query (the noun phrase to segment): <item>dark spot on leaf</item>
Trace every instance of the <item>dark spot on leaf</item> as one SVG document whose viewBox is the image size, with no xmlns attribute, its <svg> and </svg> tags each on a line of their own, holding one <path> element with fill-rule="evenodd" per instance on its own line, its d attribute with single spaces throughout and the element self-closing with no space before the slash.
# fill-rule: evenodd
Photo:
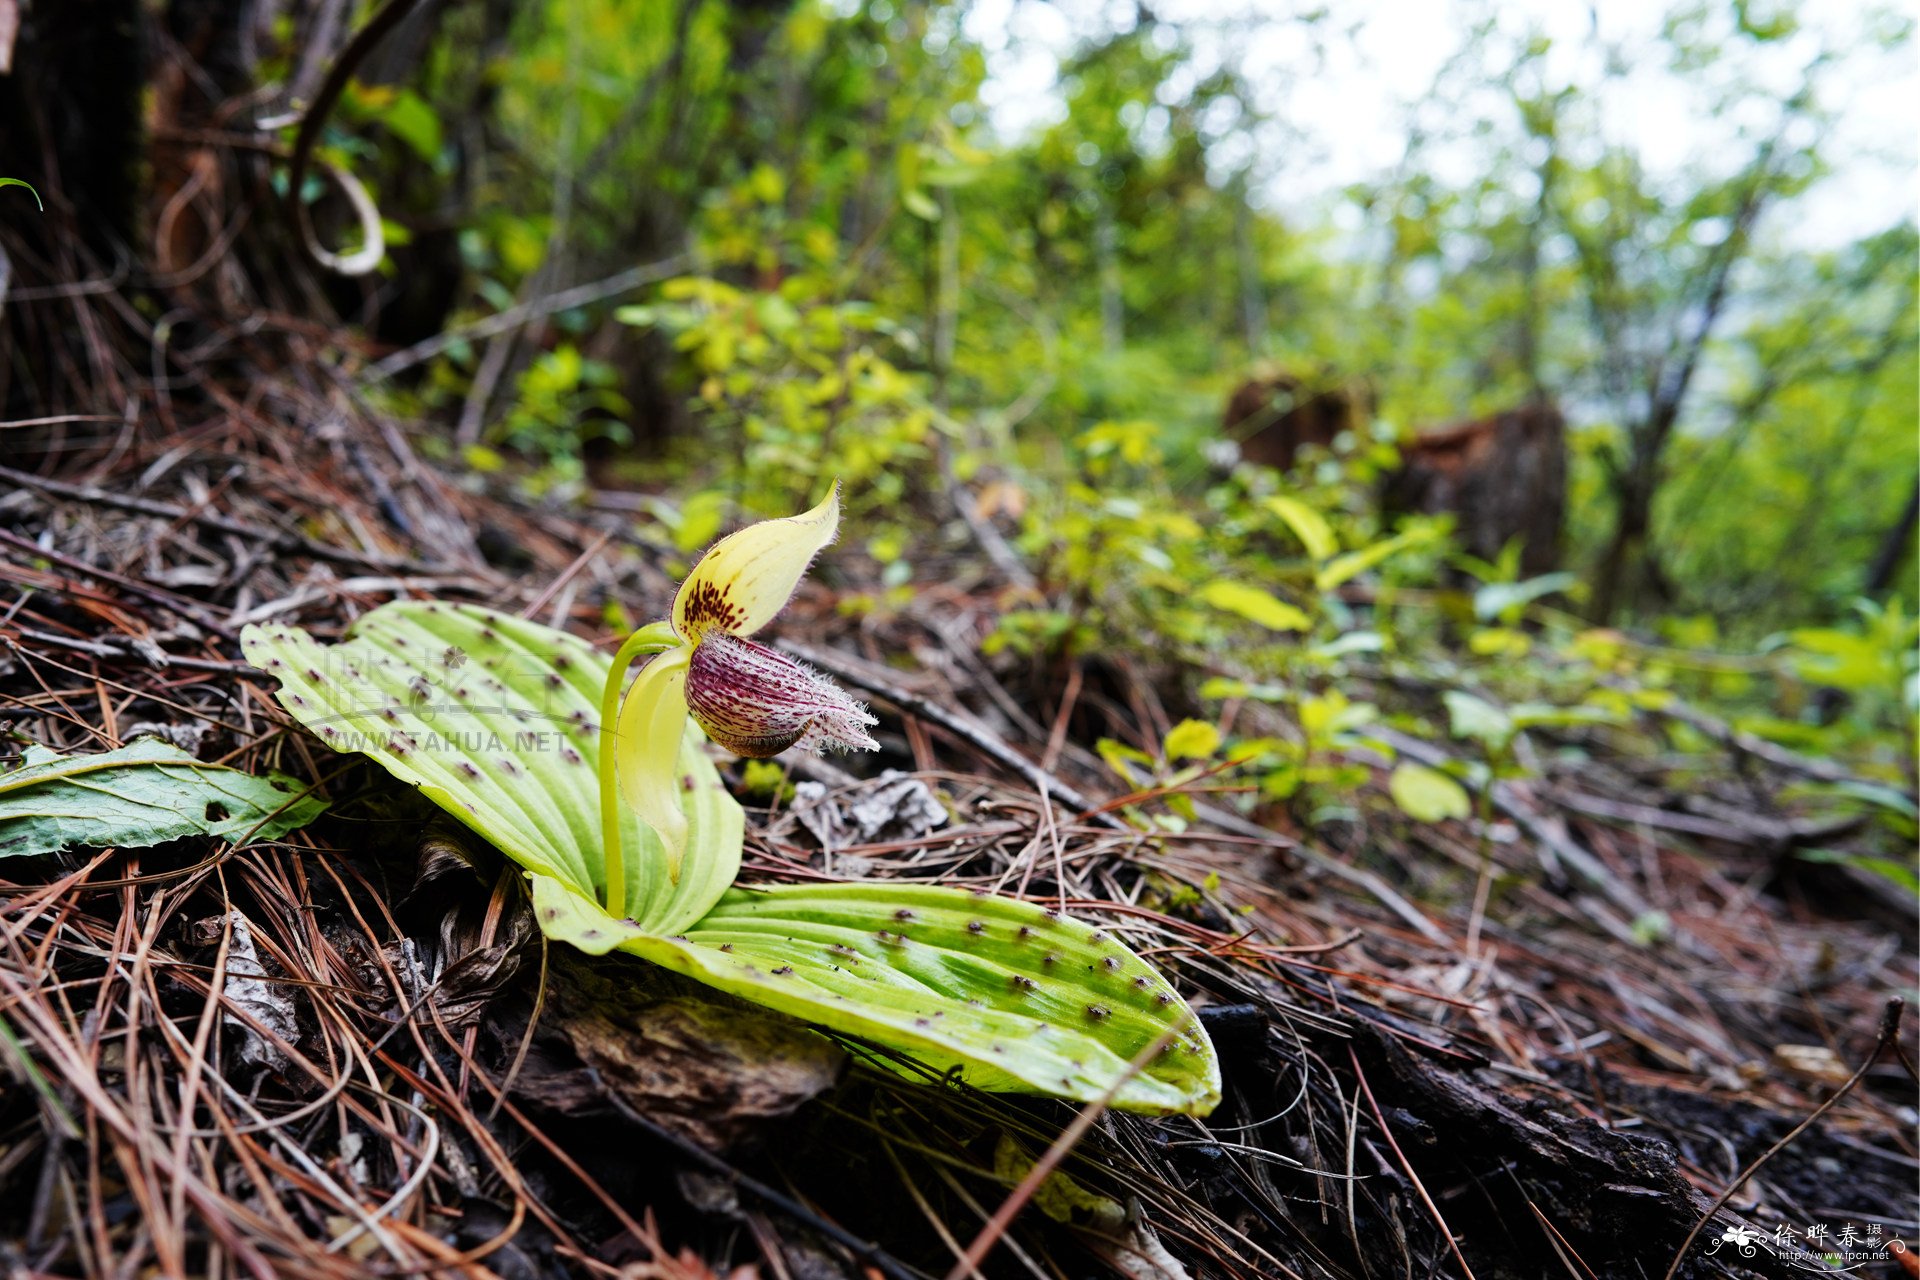
<svg viewBox="0 0 1920 1280">
<path fill-rule="evenodd" d="M 1036 988 L 1037 984 L 1033 979 L 1025 975 L 1016 973 L 1010 976 L 1010 987 L 1016 991 L 1030 991 Z"/>
<path fill-rule="evenodd" d="M 966 928 L 969 933 L 977 935 L 985 933 L 986 927 L 985 922 L 977 919 L 968 921 Z"/>
<path fill-rule="evenodd" d="M 1057 964 L 1061 958 L 1058 953 L 1048 952 L 1042 958 L 1043 965 L 1050 966 Z"/>
<path fill-rule="evenodd" d="M 1084 1011 L 1089 1019 L 1095 1021 L 1102 1021 L 1108 1018 L 1112 1012 L 1106 1006 L 1098 1004 L 1089 1004 Z"/>
<path fill-rule="evenodd" d="M 904 922 L 909 921 L 915 918 L 914 912 L 909 909 L 903 908 L 896 910 L 893 914 L 895 919 Z"/>
<path fill-rule="evenodd" d="M 1028 939 L 1034 936 L 1035 932 L 1031 927 L 1023 925 L 1019 927 L 1016 933 L 1016 939 L 1023 941 Z"/>
<path fill-rule="evenodd" d="M 1104 958 L 1101 963 L 1110 972 L 1119 970 L 1122 966 L 1122 962 L 1118 957 L 1110 955 Z"/>
<path fill-rule="evenodd" d="M 783 965 L 771 971 L 774 976 L 784 976 L 793 974 L 793 968 L 789 965 Z"/>
<path fill-rule="evenodd" d="M 209 800 L 205 806 L 204 819 L 208 822 L 217 822 L 226 820 L 230 815 L 225 807 L 219 801 Z"/>
<path fill-rule="evenodd" d="M 480 771 L 469 761 L 464 760 L 460 762 L 460 770 L 471 778 L 476 778 L 480 777 Z"/>
</svg>

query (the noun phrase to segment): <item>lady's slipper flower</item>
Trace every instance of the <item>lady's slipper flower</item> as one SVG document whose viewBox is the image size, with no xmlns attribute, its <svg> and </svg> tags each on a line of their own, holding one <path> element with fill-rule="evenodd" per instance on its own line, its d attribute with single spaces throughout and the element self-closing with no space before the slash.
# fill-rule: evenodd
<svg viewBox="0 0 1920 1280">
<path fill-rule="evenodd" d="M 838 483 L 825 501 L 800 516 L 755 523 L 719 541 L 700 558 L 676 596 L 670 620 L 672 644 L 644 667 L 620 706 L 614 750 L 620 786 L 627 801 L 660 836 L 676 883 L 688 833 L 677 768 L 680 744 L 689 711 L 711 740 L 740 757 L 765 758 L 797 745 L 809 748 L 878 749 L 866 728 L 879 722 L 835 684 L 801 663 L 748 638 L 783 610 L 815 555 L 835 537 L 839 518 Z"/>
</svg>

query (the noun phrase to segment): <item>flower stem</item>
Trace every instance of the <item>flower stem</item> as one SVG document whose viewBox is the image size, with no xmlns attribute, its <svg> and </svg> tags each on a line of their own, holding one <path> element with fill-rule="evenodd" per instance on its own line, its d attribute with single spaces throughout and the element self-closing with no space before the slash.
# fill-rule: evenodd
<svg viewBox="0 0 1920 1280">
<path fill-rule="evenodd" d="M 680 643 L 668 623 L 661 622 L 642 627 L 627 638 L 615 655 L 603 688 L 599 732 L 598 776 L 605 873 L 606 907 L 618 919 L 626 914 L 625 860 L 621 832 L 616 757 L 613 743 L 626 671 L 638 656 L 662 652 Z"/>
</svg>

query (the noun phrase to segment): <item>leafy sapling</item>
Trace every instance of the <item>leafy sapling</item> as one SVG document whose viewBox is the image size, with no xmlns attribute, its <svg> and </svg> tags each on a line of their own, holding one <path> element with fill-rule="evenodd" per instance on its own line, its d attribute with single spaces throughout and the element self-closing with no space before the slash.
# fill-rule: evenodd
<svg viewBox="0 0 1920 1280">
<path fill-rule="evenodd" d="M 937 885 L 878 883 L 737 887 L 745 818 L 709 758 L 710 742 L 738 756 L 761 759 L 793 746 L 873 748 L 868 711 L 818 674 L 750 638 L 782 610 L 815 555 L 832 540 L 838 524 L 838 491 L 804 515 L 752 525 L 714 544 L 679 590 L 669 619 L 637 630 L 611 660 L 569 634 L 480 607 L 431 601 L 390 603 L 359 619 L 342 643 L 325 647 L 294 627 L 249 626 L 241 637 L 248 660 L 280 681 L 279 702 L 334 750 L 364 753 L 483 836 L 528 872 L 534 915 L 544 934 L 596 955 L 620 949 L 718 989 L 911 1057 L 938 1079 L 951 1072 L 975 1087 L 1095 1100 L 1112 1088 L 1115 1107 L 1158 1113 L 1206 1113 L 1219 1100 L 1219 1064 L 1203 1029 L 1163 975 L 1103 930 L 1037 904 Z M 644 655 L 650 659 L 623 692 L 625 670 Z M 904 1070 L 897 1058 L 879 1053 L 876 1066 Z"/>
</svg>

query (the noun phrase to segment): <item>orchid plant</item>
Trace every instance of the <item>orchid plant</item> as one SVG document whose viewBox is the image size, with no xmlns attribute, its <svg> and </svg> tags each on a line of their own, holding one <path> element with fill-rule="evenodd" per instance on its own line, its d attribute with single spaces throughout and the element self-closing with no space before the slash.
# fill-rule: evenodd
<svg viewBox="0 0 1920 1280">
<path fill-rule="evenodd" d="M 1165 978 L 1107 931 L 1035 903 L 942 886 L 893 882 L 738 887 L 745 814 L 723 785 L 712 750 L 761 759 L 793 747 L 874 749 L 872 714 L 823 676 L 752 638 L 783 609 L 815 556 L 834 539 L 839 519 L 838 488 L 803 515 L 751 525 L 718 542 L 694 565 L 666 620 L 638 629 L 610 660 L 573 635 L 482 607 L 431 601 L 389 603 L 361 618 L 340 643 L 325 646 L 297 627 L 254 624 L 241 634 L 246 658 L 278 681 L 281 706 L 334 750 L 364 753 L 482 836 L 527 871 L 536 920 L 545 934 L 596 955 L 620 949 L 718 989 L 891 1052 L 867 1054 L 881 1068 L 955 1076 L 978 1088 L 1065 1096 L 1148 1112 L 1205 1114 L 1219 1099 L 1218 1061 L 1203 1029 Z M 648 658 L 629 688 L 625 672 Z"/>
</svg>

